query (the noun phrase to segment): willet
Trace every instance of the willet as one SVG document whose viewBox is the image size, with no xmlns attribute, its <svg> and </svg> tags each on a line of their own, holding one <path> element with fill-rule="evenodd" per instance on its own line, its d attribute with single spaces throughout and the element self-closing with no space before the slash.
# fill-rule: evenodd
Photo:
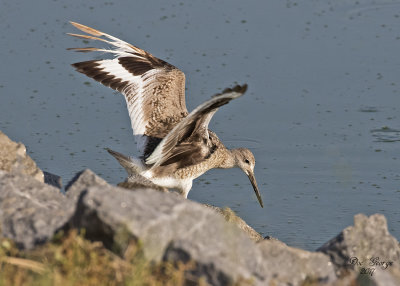
<svg viewBox="0 0 400 286">
<path fill-rule="evenodd" d="M 220 106 L 227 104 L 230 100 L 240 97 L 247 90 L 247 85 L 237 86 L 231 89 L 226 89 L 221 93 L 216 95 L 196 108 L 190 113 L 186 110 L 185 97 L 185 77 L 184 73 L 172 65 L 155 57 L 147 52 L 117 38 L 102 32 L 74 22 L 70 24 L 89 35 L 73 34 L 69 35 L 89 40 L 98 40 L 108 44 L 113 48 L 109 49 L 88 47 L 84 48 L 72 48 L 71 50 L 83 52 L 98 51 L 115 55 L 113 59 L 93 60 L 72 64 L 78 71 L 123 94 L 125 98 L 131 121 L 133 132 L 137 140 L 139 150 L 141 154 L 141 158 L 129 157 L 117 152 L 107 149 L 110 154 L 114 156 L 125 169 L 129 176 L 142 176 L 156 185 L 164 188 L 175 189 L 186 198 L 192 186 L 192 181 L 209 170 L 215 168 L 228 168 L 239 167 L 249 178 L 261 207 L 263 205 L 254 174 L 255 159 L 251 151 L 245 148 L 240 148 L 228 150 L 213 131 L 208 129 L 209 122 Z"/>
</svg>

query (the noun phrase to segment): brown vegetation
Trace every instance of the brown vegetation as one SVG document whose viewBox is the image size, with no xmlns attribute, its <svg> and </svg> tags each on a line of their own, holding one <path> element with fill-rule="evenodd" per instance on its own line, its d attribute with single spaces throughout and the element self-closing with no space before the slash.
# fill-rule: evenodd
<svg viewBox="0 0 400 286">
<path fill-rule="evenodd" d="M 193 282 L 193 285 L 207 285 L 204 278 L 189 281 L 188 271 L 194 267 L 193 263 L 184 264 L 180 263 L 176 264 L 165 262 L 155 264 L 148 261 L 144 258 L 138 244 L 131 242 L 121 257 L 103 247 L 102 243 L 89 241 L 84 238 L 84 231 L 79 234 L 75 229 L 67 234 L 60 233 L 50 242 L 31 251 L 20 251 L 11 240 L 0 238 L 0 286 L 11 285 L 125 285 L 182 285 L 186 282 Z"/>
</svg>

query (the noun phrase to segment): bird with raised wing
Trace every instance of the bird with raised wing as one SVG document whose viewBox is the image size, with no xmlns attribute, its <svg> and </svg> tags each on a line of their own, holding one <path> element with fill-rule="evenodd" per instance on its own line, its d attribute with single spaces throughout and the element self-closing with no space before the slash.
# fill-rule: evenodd
<svg viewBox="0 0 400 286">
<path fill-rule="evenodd" d="M 185 103 L 185 77 L 184 73 L 172 65 L 155 57 L 147 52 L 117 38 L 102 32 L 75 22 L 70 23 L 87 34 L 68 34 L 75 37 L 106 42 L 112 49 L 88 47 L 70 49 L 82 52 L 98 51 L 114 55 L 112 59 L 91 60 L 72 64 L 78 71 L 109 87 L 122 93 L 125 98 L 133 130 L 141 156 L 137 158 L 129 156 L 107 149 L 125 169 L 130 177 L 139 175 L 156 185 L 164 188 L 175 189 L 186 198 L 192 186 L 193 180 L 212 168 L 228 168 L 239 167 L 249 178 L 261 207 L 263 203 L 254 175 L 255 159 L 251 151 L 245 148 L 227 149 L 214 132 L 208 129 L 209 122 L 219 107 L 244 94 L 248 85 L 236 86 L 231 89 L 226 89 L 202 104 L 189 113 Z"/>
</svg>

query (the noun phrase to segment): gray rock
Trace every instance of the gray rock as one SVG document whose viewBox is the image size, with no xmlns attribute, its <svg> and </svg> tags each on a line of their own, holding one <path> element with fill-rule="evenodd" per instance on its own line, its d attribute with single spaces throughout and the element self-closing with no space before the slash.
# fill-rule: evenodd
<svg viewBox="0 0 400 286">
<path fill-rule="evenodd" d="M 400 271 L 399 267 L 393 267 L 392 269 L 386 270 L 379 268 L 377 268 L 372 276 L 369 276 L 369 280 L 373 281 L 372 285 L 381 286 L 396 286 L 400 285 Z M 400 263 L 397 260 L 396 264 Z"/>
<path fill-rule="evenodd" d="M 226 221 L 234 224 L 240 229 L 246 233 L 253 241 L 258 242 L 263 240 L 263 237 L 256 231 L 243 220 L 243 219 L 236 215 L 234 211 L 228 207 L 222 208 L 217 207 L 207 204 L 203 205 L 213 210 L 222 215 Z"/>
<path fill-rule="evenodd" d="M 258 244 L 261 250 L 268 273 L 268 285 L 300 285 L 308 283 L 312 285 L 329 285 L 336 280 L 335 269 L 328 256 L 322 253 L 311 252 L 296 248 L 290 247 L 284 243 L 274 239 L 269 240 L 264 240 Z"/>
<path fill-rule="evenodd" d="M 37 245 L 45 242 L 50 238 L 69 221 L 73 213 L 73 208 L 68 203 L 67 199 L 61 194 L 59 189 L 38 181 L 30 176 L 16 173 L 8 173 L 0 170 L 0 226 L 2 236 L 9 238 L 15 241 L 18 247 L 30 249 Z"/>
<path fill-rule="evenodd" d="M 230 283 L 237 282 L 239 278 L 250 279 L 257 285 L 264 285 L 264 280 L 267 270 L 263 262 L 262 254 L 256 244 L 249 239 L 247 235 L 240 230 L 234 225 L 226 222 L 221 216 L 199 204 L 184 199 L 177 195 L 159 192 L 152 189 L 131 191 L 111 186 L 89 187 L 80 197 L 73 223 L 76 227 L 84 227 L 89 238 L 100 240 L 108 247 L 123 253 L 130 239 L 139 240 L 142 246 L 145 257 L 154 261 L 166 260 L 171 261 L 182 261 L 194 260 L 196 264 L 195 275 L 207 277 L 207 281 L 213 285 L 226 285 Z"/>
<path fill-rule="evenodd" d="M 381 214 L 375 214 L 368 217 L 362 214 L 357 214 L 354 218 L 354 226 L 350 226 L 344 229 L 339 235 L 322 246 L 318 250 L 330 256 L 331 261 L 333 262 L 336 268 L 338 276 L 344 276 L 349 272 L 355 272 L 358 276 L 358 280 L 369 280 L 374 281 L 372 285 L 390 285 L 376 282 L 376 277 L 382 277 L 378 279 L 388 281 L 392 279 L 396 285 L 400 285 L 400 248 L 398 242 L 388 231 L 386 218 Z"/>
<path fill-rule="evenodd" d="M 88 188 L 92 186 L 108 186 L 108 183 L 89 169 L 85 169 L 85 170 L 78 172 L 71 180 L 67 185 L 65 189 L 67 197 L 74 200 L 77 200 L 81 193 Z"/>
<path fill-rule="evenodd" d="M 44 181 L 45 183 L 53 186 L 60 189 L 62 188 L 62 179 L 61 177 L 51 173 L 44 171 L 43 170 L 44 176 Z"/>
<path fill-rule="evenodd" d="M 8 138 L 4 133 L 0 131 L 0 170 L 8 172 L 14 172 L 29 175 L 41 182 L 44 182 L 44 175 L 42 171 L 37 167 L 35 162 L 26 154 L 26 147 L 21 143 L 17 143 Z"/>
<path fill-rule="evenodd" d="M 194 261 L 194 269 L 187 272 L 188 277 L 205 277 L 208 283 L 215 285 L 243 284 L 260 285 L 366 285 L 383 286 L 400 285 L 400 249 L 398 241 L 389 234 L 385 217 L 379 214 L 368 217 L 360 214 L 355 216 L 354 225 L 346 228 L 336 237 L 314 252 L 310 252 L 290 247 L 275 239 L 265 240 L 230 209 L 206 208 L 202 205 L 186 200 L 176 194 L 159 192 L 164 190 L 137 178 L 125 181 L 119 185 L 130 190 L 114 187 L 91 171 L 85 170 L 77 174 L 66 187 L 67 196 L 63 196 L 58 189 L 49 185 L 61 186 L 61 177 L 45 172 L 45 180 L 47 184 L 43 183 L 43 173 L 26 153 L 25 145 L 13 142 L 0 131 L 0 234 L 15 241 L 20 248 L 30 249 L 49 240 L 59 230 L 66 230 L 72 227 L 85 227 L 87 238 L 103 241 L 106 246 L 118 253 L 124 253 L 132 239 L 140 243 L 146 258 L 155 261 Z"/>
<path fill-rule="evenodd" d="M 400 282 L 400 273 L 397 267 L 390 270 L 384 270 L 378 268 L 371 274 L 362 274 L 359 272 L 353 271 L 347 272 L 331 285 L 334 286 L 346 286 L 350 285 L 361 286 L 396 286 L 400 285 L 399 280 Z"/>
</svg>

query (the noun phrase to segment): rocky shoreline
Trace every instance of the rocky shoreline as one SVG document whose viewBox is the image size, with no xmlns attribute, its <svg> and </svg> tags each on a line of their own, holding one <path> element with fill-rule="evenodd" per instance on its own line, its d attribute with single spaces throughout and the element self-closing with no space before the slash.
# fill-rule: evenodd
<svg viewBox="0 0 400 286">
<path fill-rule="evenodd" d="M 66 233 L 73 229 L 84 229 L 86 238 L 92 241 L 99 241 L 118 256 L 124 253 L 132 241 L 139 243 L 147 260 L 157 262 L 163 261 L 188 263 L 193 262 L 195 266 L 187 274 L 186 284 L 191 285 L 188 281 L 194 277 L 202 277 L 209 285 L 386 285 L 400 285 L 400 244 L 388 231 L 386 219 L 382 214 L 376 214 L 369 217 L 358 213 L 354 218 L 354 226 L 349 226 L 314 252 L 291 247 L 276 239 L 265 239 L 229 209 L 221 209 L 186 200 L 175 194 L 162 192 L 149 186 L 126 183 L 120 187 L 111 185 L 88 169 L 80 172 L 67 185 L 65 195 L 60 192 L 61 178 L 48 172 L 42 172 L 27 154 L 24 144 L 13 142 L 0 130 L 0 222 L 1 236 L 12 240 L 21 249 L 34 249 L 50 240 L 58 233 Z"/>
</svg>

